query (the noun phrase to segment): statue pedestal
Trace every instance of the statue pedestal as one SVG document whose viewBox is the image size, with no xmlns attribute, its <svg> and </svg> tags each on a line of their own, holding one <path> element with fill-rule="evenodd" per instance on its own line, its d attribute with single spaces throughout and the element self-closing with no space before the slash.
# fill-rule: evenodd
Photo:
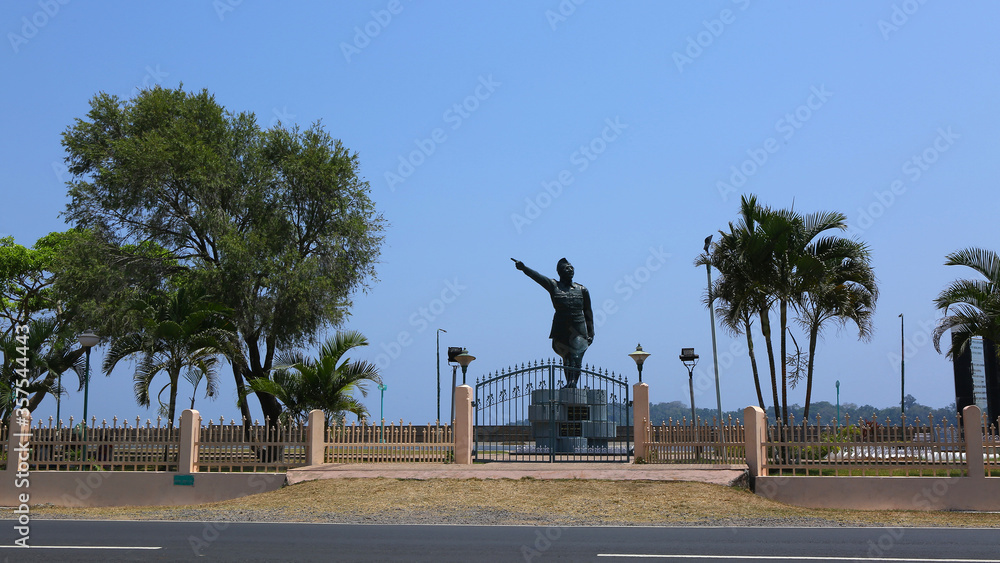
<svg viewBox="0 0 1000 563">
<path fill-rule="evenodd" d="M 545 448 L 556 453 L 587 453 L 595 448 L 607 450 L 609 442 L 616 440 L 617 424 L 608 420 L 607 390 L 565 388 L 556 390 L 546 389 L 532 391 L 531 402 L 529 406 L 529 419 L 536 448 L 540 449 Z"/>
</svg>

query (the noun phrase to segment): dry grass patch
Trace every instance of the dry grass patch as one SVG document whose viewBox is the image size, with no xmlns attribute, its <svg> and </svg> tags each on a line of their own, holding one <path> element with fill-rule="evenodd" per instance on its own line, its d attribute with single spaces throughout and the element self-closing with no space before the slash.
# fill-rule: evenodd
<svg viewBox="0 0 1000 563">
<path fill-rule="evenodd" d="M 800 525 L 967 526 L 1000 527 L 1000 514 L 889 511 L 885 512 L 805 509 L 773 502 L 742 489 L 692 482 L 603 481 L 586 480 L 474 480 L 437 479 L 421 480 L 371 479 L 337 479 L 307 482 L 266 493 L 229 501 L 193 506 L 166 508 L 158 507 L 79 509 L 32 507 L 36 517 L 123 519 L 193 519 L 202 520 L 409 523 L 589 525 L 678 525 L 793 526 Z"/>
</svg>

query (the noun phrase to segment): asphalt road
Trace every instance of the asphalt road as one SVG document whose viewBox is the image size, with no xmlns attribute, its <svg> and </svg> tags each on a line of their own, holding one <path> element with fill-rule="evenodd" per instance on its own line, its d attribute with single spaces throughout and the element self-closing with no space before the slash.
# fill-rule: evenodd
<svg viewBox="0 0 1000 563">
<path fill-rule="evenodd" d="M 984 529 L 899 528 L 787 528 L 583 527 L 551 528 L 512 526 L 393 526 L 325 524 L 94 521 L 35 520 L 30 523 L 29 548 L 12 547 L 17 534 L 11 521 L 4 522 L 0 555 L 4 562 L 95 561 L 436 561 L 649 561 L 706 562 L 761 561 L 810 562 L 871 561 L 964 563 L 1000 560 L 1000 531 Z"/>
</svg>

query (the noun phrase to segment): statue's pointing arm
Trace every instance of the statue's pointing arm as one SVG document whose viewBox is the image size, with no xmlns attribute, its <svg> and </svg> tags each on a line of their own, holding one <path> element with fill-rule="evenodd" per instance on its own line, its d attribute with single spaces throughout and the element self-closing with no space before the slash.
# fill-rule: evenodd
<svg viewBox="0 0 1000 563">
<path fill-rule="evenodd" d="M 518 260 L 512 259 L 515 263 L 516 268 L 522 271 L 526 275 L 551 293 L 554 288 L 554 280 L 546 277 L 534 270 L 528 267 Z"/>
</svg>

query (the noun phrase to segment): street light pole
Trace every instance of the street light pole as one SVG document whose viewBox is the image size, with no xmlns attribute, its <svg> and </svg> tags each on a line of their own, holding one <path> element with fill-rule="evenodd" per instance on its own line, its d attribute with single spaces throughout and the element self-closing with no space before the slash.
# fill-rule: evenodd
<svg viewBox="0 0 1000 563">
<path fill-rule="evenodd" d="M 383 383 L 379 383 L 378 388 L 380 391 L 380 415 L 381 425 L 380 442 L 384 442 L 384 393 L 387 389 L 387 386 Z"/>
<path fill-rule="evenodd" d="M 87 458 L 87 430 L 88 426 L 87 415 L 89 392 L 90 366 L 90 360 L 91 348 L 99 343 L 99 338 L 92 330 L 88 330 L 78 336 L 79 343 L 86 349 L 85 385 L 84 408 L 83 415 L 83 461 L 85 462 Z"/>
<path fill-rule="evenodd" d="M 839 398 L 840 386 L 840 381 L 836 380 L 835 384 L 836 390 L 836 396 L 837 400 L 836 405 L 836 413 L 837 411 L 836 420 L 837 420 L 836 425 L 840 426 L 839 425 L 840 417 L 840 402 Z"/>
<path fill-rule="evenodd" d="M 440 363 L 440 332 L 447 332 L 446 330 L 439 328 L 436 333 L 437 370 L 437 424 L 440 425 L 441 415 L 441 386 Z"/>
<path fill-rule="evenodd" d="M 901 415 L 905 415 L 905 349 L 904 326 L 904 315 L 900 312 L 899 317 L 901 320 L 901 391 Z"/>
<path fill-rule="evenodd" d="M 697 363 L 699 356 L 695 354 L 693 348 L 682 348 L 679 358 L 688 370 L 689 374 L 689 385 L 691 405 L 691 422 L 694 432 L 695 442 L 699 442 L 693 387 L 693 369 Z M 700 448 L 696 448 L 696 458 L 700 457 Z"/>
<path fill-rule="evenodd" d="M 716 330 L 714 315 L 714 301 L 712 291 L 711 264 L 709 259 L 706 259 L 706 266 L 708 282 L 707 288 L 708 294 L 708 306 L 710 313 L 714 371 L 717 400 L 718 421 L 717 421 L 720 446 L 722 445 L 722 420 L 721 397 L 720 381 L 718 361 Z M 704 249 L 707 258 L 713 235 L 709 235 L 705 240 Z M 723 446 L 723 463 L 727 463 L 726 454 L 726 450 Z"/>
</svg>

